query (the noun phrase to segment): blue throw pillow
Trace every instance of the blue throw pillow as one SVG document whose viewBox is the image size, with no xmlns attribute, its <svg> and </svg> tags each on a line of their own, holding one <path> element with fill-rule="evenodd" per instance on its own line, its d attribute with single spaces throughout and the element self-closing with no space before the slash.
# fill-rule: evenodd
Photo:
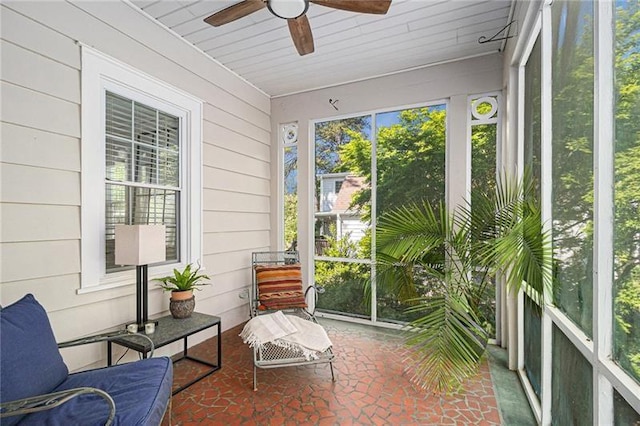
<svg viewBox="0 0 640 426">
<path fill-rule="evenodd" d="M 0 378 L 0 399 L 3 403 L 27 397 L 39 395 L 51 392 L 67 378 L 68 370 L 59 352 L 56 341 L 45 310 L 35 299 L 33 295 L 28 294 L 20 300 L 0 310 Z M 2 425 L 12 425 L 19 421 L 20 417 L 13 416 L 2 419 Z"/>
</svg>

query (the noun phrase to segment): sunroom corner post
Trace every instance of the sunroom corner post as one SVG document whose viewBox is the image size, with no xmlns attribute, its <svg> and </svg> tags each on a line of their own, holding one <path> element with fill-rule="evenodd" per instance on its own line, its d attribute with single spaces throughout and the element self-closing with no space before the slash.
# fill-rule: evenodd
<svg viewBox="0 0 640 426">
<path fill-rule="evenodd" d="M 594 66 L 594 208 L 593 297 L 593 338 L 594 342 L 593 365 L 610 358 L 612 349 L 613 315 L 612 287 L 613 283 L 613 236 L 614 208 L 613 204 L 614 169 L 614 106 L 613 102 L 614 84 L 612 71 L 614 67 L 614 22 L 613 1 L 598 1 L 595 6 L 594 39 L 594 57 L 598 58 Z M 594 369 L 593 385 L 594 389 L 593 396 L 594 422 L 598 424 L 613 424 L 613 388 L 610 381 L 601 374 L 599 369 Z"/>
<path fill-rule="evenodd" d="M 541 126 L 542 130 L 541 137 L 541 198 L 542 218 L 546 230 L 550 230 L 552 217 L 552 184 L 551 180 L 552 170 L 552 73 L 551 69 L 553 44 L 552 37 L 552 23 L 551 8 L 552 0 L 545 0 L 542 9 L 541 43 L 542 51 L 542 59 L 541 64 L 542 72 L 541 105 L 542 103 Z M 553 323 L 548 308 L 552 302 L 551 294 L 545 294 L 542 315 L 541 369 L 542 373 L 541 384 L 541 426 L 551 425 L 552 417 L 551 407 L 552 403 L 552 343 Z"/>
</svg>

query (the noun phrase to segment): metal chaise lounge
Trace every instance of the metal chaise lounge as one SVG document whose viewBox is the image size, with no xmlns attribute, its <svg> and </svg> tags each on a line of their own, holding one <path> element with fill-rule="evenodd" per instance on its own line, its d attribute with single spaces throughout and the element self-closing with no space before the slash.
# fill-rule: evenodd
<svg viewBox="0 0 640 426">
<path fill-rule="evenodd" d="M 322 290 L 314 286 L 308 286 L 303 294 L 300 270 L 299 256 L 297 251 L 268 251 L 266 252 L 253 252 L 252 257 L 252 282 L 250 298 L 250 317 L 254 318 L 261 315 L 280 311 L 287 315 L 293 315 L 316 324 L 315 307 L 310 310 L 307 306 L 307 297 L 312 291 L 315 301 Z M 254 371 L 253 378 L 254 390 L 257 390 L 257 368 L 273 368 L 319 364 L 329 364 L 333 381 L 335 381 L 333 366 L 334 355 L 331 347 L 324 351 L 316 353 L 314 357 L 310 358 L 301 350 L 284 347 L 271 343 L 254 346 Z M 274 294 L 269 294 L 269 286 L 265 281 L 273 282 L 274 274 L 286 274 L 285 279 L 275 277 L 275 279 L 289 288 L 284 289 L 277 283 L 278 296 L 271 298 Z"/>
</svg>

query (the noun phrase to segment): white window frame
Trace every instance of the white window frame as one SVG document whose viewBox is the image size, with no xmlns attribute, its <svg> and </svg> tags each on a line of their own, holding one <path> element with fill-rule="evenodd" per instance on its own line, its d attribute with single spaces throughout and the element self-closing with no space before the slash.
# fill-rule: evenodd
<svg viewBox="0 0 640 426">
<path fill-rule="evenodd" d="M 539 37 L 542 44 L 541 26 L 542 24 L 542 16 L 538 10 L 530 33 L 524 42 L 521 57 L 517 67 L 518 77 L 518 105 L 517 109 L 518 113 L 517 119 L 518 123 L 517 136 L 517 154 L 518 174 L 521 176 L 524 170 L 524 145 L 525 131 L 524 124 L 525 120 L 524 109 L 526 100 L 524 99 L 525 81 L 525 69 L 535 44 Z M 525 392 L 537 421 L 540 423 L 542 418 L 542 407 L 525 371 L 524 354 L 524 293 L 529 289 L 526 287 L 518 293 L 517 308 L 517 334 L 518 338 L 517 351 L 517 371 L 524 388 Z M 541 343 L 541 364 L 542 362 L 542 341 Z M 541 380 L 544 372 L 541 371 Z M 548 298 L 549 294 L 544 296 Z"/>
<path fill-rule="evenodd" d="M 82 196 L 81 215 L 81 285 L 78 294 L 128 285 L 135 283 L 135 270 L 106 273 L 105 254 L 105 95 L 107 91 L 120 95 L 176 116 L 180 118 L 180 161 L 179 242 L 179 262 L 160 265 L 149 268 L 150 277 L 164 275 L 172 270 L 198 261 L 202 254 L 202 101 L 189 94 L 160 81 L 87 46 L 82 45 L 82 76 L 81 115 L 82 121 L 81 158 L 82 162 L 81 191 Z"/>
</svg>

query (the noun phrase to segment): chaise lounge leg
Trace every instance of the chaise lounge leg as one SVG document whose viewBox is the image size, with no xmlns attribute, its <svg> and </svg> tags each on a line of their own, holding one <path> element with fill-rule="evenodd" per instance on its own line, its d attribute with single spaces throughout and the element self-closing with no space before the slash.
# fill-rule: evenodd
<svg viewBox="0 0 640 426">
<path fill-rule="evenodd" d="M 253 372 L 253 385 L 254 391 L 257 391 L 257 368 L 254 363 Z"/>
<path fill-rule="evenodd" d="M 335 378 L 333 364 L 333 362 L 330 362 L 329 364 L 330 366 L 332 378 L 333 383 L 334 382 L 336 381 Z"/>
</svg>

